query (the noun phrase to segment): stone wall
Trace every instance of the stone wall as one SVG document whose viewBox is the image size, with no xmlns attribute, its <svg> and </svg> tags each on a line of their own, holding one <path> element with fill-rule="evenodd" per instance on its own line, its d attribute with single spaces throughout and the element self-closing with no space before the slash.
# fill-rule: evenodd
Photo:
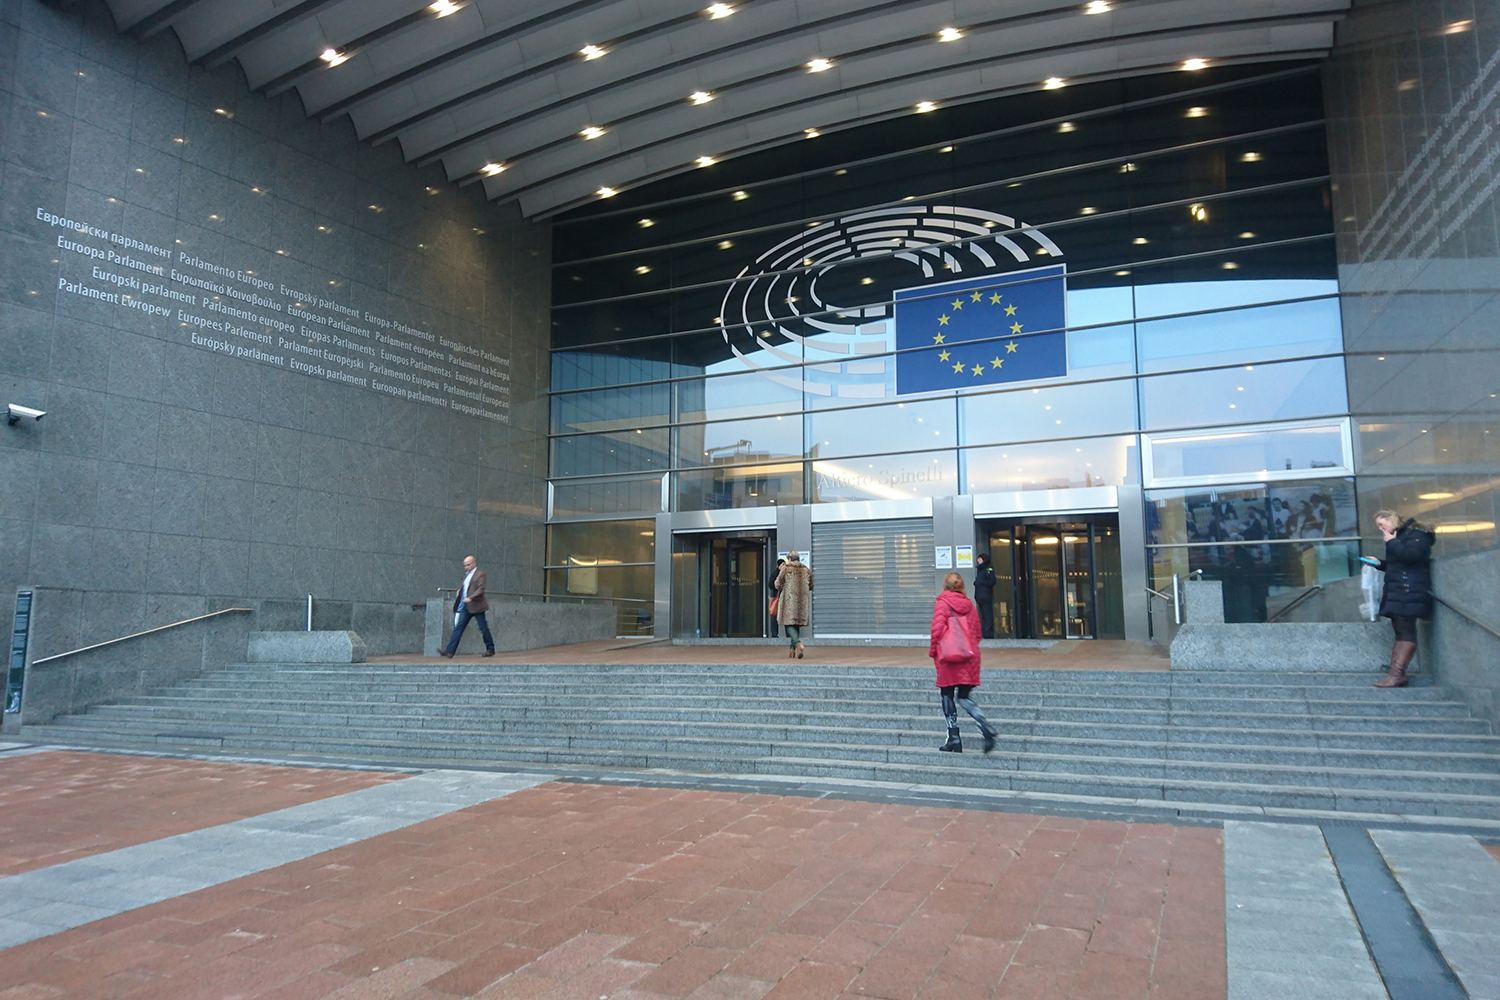
<svg viewBox="0 0 1500 1000">
<path fill-rule="evenodd" d="M 36 0 L 0 0 L 0 386 L 5 400 L 47 410 L 44 420 L 0 427 L 0 594 L 25 584 L 41 588 L 36 657 L 221 607 L 275 600 L 298 606 L 301 628 L 308 592 L 330 627 L 368 631 L 373 652 L 413 651 L 426 596 L 458 580 L 463 555 L 478 554 L 496 592 L 541 590 L 547 413 L 550 229 L 403 162 L 397 145 L 362 146 L 347 121 L 309 122 L 293 92 L 271 100 L 249 92 L 234 62 L 211 72 L 187 65 L 171 31 L 141 43 L 117 34 L 103 5 L 85 1 L 60 12 Z"/>
</svg>

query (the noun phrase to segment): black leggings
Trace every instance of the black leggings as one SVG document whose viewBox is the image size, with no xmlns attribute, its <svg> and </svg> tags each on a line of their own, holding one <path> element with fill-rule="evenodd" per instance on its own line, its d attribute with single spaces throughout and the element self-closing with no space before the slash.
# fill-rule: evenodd
<svg viewBox="0 0 1500 1000">
<path fill-rule="evenodd" d="M 953 685 L 940 688 L 943 710 L 949 731 L 958 731 L 957 708 L 961 706 L 976 722 L 983 736 L 993 736 L 995 732 L 982 711 L 970 697 L 972 685 Z"/>
<path fill-rule="evenodd" d="M 1391 620 L 1395 634 L 1395 641 L 1417 643 L 1417 619 L 1412 617 L 1398 617 L 1392 616 Z"/>
</svg>

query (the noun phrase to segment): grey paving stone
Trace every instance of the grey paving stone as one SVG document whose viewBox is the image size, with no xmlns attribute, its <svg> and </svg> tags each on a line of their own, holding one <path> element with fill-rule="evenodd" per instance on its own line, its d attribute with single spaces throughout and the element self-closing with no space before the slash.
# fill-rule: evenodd
<svg viewBox="0 0 1500 1000">
<path fill-rule="evenodd" d="M 457 811 L 552 779 L 551 775 L 438 770 L 281 810 L 0 879 L 0 950 L 155 902 L 176 897 Z"/>
<path fill-rule="evenodd" d="M 1316 827 L 1231 820 L 1224 823 L 1225 895 L 1228 1000 L 1366 1000 L 1385 1000 L 1387 993 L 1367 949 L 1320 831 Z"/>
<path fill-rule="evenodd" d="M 1382 830 L 1371 830 L 1371 836 L 1446 960 L 1473 1000 L 1500 1000 L 1500 865 L 1474 838 L 1466 835 Z"/>
</svg>

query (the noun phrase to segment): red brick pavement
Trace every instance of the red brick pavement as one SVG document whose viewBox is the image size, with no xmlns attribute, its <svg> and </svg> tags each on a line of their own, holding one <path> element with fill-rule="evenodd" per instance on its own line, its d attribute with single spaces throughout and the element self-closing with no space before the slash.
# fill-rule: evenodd
<svg viewBox="0 0 1500 1000">
<path fill-rule="evenodd" d="M 358 771 L 312 769 L 56 751 L 0 758 L 0 877 L 257 815 L 398 779 L 403 775 Z"/>
<path fill-rule="evenodd" d="M 1487 850 L 1495 857 L 1497 861 L 1500 861 L 1500 843 L 1490 844 L 1485 845 Z"/>
<path fill-rule="evenodd" d="M 1225 993 L 1222 834 L 1216 830 L 763 795 L 553 783 L 272 870 L 0 952 L 1 999 L 314 1000 L 481 998 L 485 1000 L 971 1000 L 1222 1000 Z"/>
</svg>

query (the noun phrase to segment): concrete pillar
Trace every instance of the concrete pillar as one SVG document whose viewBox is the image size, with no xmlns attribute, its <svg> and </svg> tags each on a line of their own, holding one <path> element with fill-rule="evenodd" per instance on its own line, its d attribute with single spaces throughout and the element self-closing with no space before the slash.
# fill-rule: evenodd
<svg viewBox="0 0 1500 1000">
<path fill-rule="evenodd" d="M 1122 485 L 1117 489 L 1121 553 L 1121 578 L 1126 640 L 1146 642 L 1149 638 L 1148 595 L 1145 590 L 1149 584 L 1144 513 L 1142 488 L 1138 485 Z"/>
<path fill-rule="evenodd" d="M 672 620 L 671 616 L 673 537 L 671 528 L 672 514 L 662 513 L 655 517 L 654 557 L 655 567 L 653 625 L 653 634 L 656 639 L 670 638 L 672 633 Z"/>
</svg>

